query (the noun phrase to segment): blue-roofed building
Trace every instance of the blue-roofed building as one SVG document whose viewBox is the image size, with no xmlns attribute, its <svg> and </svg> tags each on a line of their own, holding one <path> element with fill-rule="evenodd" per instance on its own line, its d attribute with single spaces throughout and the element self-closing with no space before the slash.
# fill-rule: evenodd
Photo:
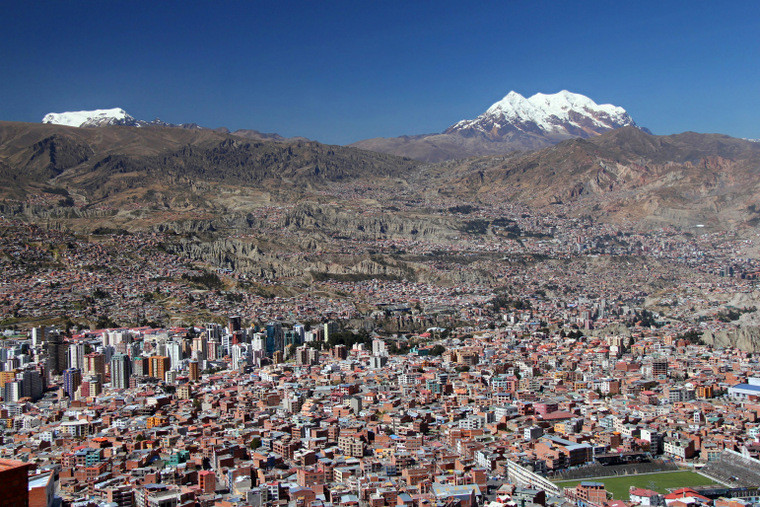
<svg viewBox="0 0 760 507">
<path fill-rule="evenodd" d="M 747 383 L 734 385 L 728 389 L 728 394 L 731 399 L 740 401 L 745 400 L 756 399 L 754 398 L 760 399 L 760 378 L 750 378 Z"/>
</svg>

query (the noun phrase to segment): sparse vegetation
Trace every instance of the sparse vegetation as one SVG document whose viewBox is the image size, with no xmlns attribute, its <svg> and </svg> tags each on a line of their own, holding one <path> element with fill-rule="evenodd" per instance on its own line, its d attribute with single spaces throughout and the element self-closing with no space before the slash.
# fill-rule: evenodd
<svg viewBox="0 0 760 507">
<path fill-rule="evenodd" d="M 209 290 L 218 290 L 223 287 L 223 283 L 220 277 L 215 273 L 205 271 L 198 275 L 184 275 L 181 277 L 191 283 L 204 287 Z"/>
</svg>

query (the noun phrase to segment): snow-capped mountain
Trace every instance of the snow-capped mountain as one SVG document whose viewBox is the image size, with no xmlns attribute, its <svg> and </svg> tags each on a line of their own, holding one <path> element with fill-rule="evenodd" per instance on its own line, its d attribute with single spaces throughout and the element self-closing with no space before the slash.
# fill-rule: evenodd
<svg viewBox="0 0 760 507">
<path fill-rule="evenodd" d="M 617 128 L 636 125 L 628 113 L 621 107 L 609 104 L 597 104 L 586 96 L 564 90 L 554 94 L 539 93 L 527 98 L 513 91 L 487 109 L 485 113 L 472 120 L 461 120 L 439 134 L 429 134 L 388 138 L 378 138 L 359 141 L 351 146 L 432 162 L 476 156 L 502 154 L 517 150 L 535 150 L 577 137 L 588 138 Z"/>
<path fill-rule="evenodd" d="M 464 135 L 481 134 L 492 140 L 498 140 L 511 133 L 524 133 L 554 137 L 590 137 L 613 129 L 636 124 L 624 108 L 608 104 L 597 104 L 586 96 L 564 90 L 554 94 L 539 93 L 527 98 L 513 91 L 487 109 L 487 111 L 473 120 L 463 120 L 450 127 L 444 133 L 456 133 Z"/>
<path fill-rule="evenodd" d="M 54 124 L 78 127 L 97 127 L 113 125 L 139 126 L 138 121 L 123 109 L 119 108 L 114 108 L 110 109 L 99 109 L 88 111 L 78 111 L 58 113 L 49 113 L 42 119 L 42 123 Z"/>
<path fill-rule="evenodd" d="M 136 127 L 157 126 L 189 128 L 203 128 L 194 123 L 184 124 L 173 124 L 164 122 L 160 119 L 156 119 L 150 122 L 136 119 L 121 108 L 113 108 L 111 109 L 100 109 L 85 111 L 80 111 L 57 113 L 50 113 L 44 116 L 42 123 L 62 125 L 76 127 L 102 127 L 115 125 Z"/>
</svg>

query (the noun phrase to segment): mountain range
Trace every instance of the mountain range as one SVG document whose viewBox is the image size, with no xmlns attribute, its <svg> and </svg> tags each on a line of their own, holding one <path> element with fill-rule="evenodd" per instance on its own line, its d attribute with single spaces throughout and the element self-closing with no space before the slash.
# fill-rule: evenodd
<svg viewBox="0 0 760 507">
<path fill-rule="evenodd" d="M 718 226 L 759 224 L 760 196 L 760 143 L 713 134 L 688 133 L 658 137 L 639 127 L 623 108 L 607 104 L 599 105 L 587 97 L 564 91 L 552 95 L 538 94 L 525 98 L 513 91 L 473 120 L 460 120 L 440 134 L 383 140 L 380 147 L 367 140 L 348 147 L 329 146 L 300 138 L 292 139 L 251 130 L 230 131 L 138 121 L 121 109 L 46 115 L 44 124 L 0 123 L 0 197 L 14 199 L 45 192 L 71 195 L 78 206 L 105 205 L 118 207 L 127 202 L 143 202 L 158 195 L 165 208 L 192 203 L 218 204 L 219 188 L 233 193 L 256 192 L 288 200 L 301 199 L 306 191 L 323 192 L 336 185 L 361 183 L 364 188 L 395 193 L 400 188 L 411 195 L 451 196 L 472 201 L 494 194 L 535 207 L 568 209 L 604 220 L 654 221 L 679 225 L 711 224 Z"/>
<path fill-rule="evenodd" d="M 554 94 L 537 93 L 527 99 L 513 90 L 473 120 L 461 120 L 438 134 L 433 134 L 370 139 L 353 143 L 351 147 L 406 157 L 426 162 L 431 162 L 536 149 L 552 145 L 564 140 L 577 137 L 586 138 L 625 126 L 637 126 L 630 115 L 621 107 L 608 104 L 597 104 L 586 96 L 564 90 Z M 136 119 L 121 108 L 46 114 L 42 123 L 79 127 L 97 127 L 110 126 L 203 128 L 194 123 L 182 124 L 170 124 L 157 119 L 150 122 Z M 278 134 L 268 134 L 248 129 L 242 129 L 231 133 L 236 136 L 254 140 L 283 142 L 289 140 Z M 230 132 L 224 127 L 216 130 Z M 292 140 L 308 140 L 303 137 Z"/>
<path fill-rule="evenodd" d="M 75 128 L 58 125 L 0 122 L 0 198 L 19 198 L 51 188 L 64 188 L 73 195 L 81 194 L 83 202 L 92 203 L 107 200 L 116 206 L 127 197 L 139 199 L 149 189 L 159 189 L 173 197 L 200 183 L 270 188 L 279 186 L 298 188 L 365 176 L 376 178 L 402 174 L 415 164 L 389 155 L 363 152 L 355 149 L 303 141 L 276 142 L 241 138 L 228 133 L 207 129 L 191 129 L 167 127 L 135 128 L 112 126 L 97 128 Z"/>
<path fill-rule="evenodd" d="M 0 198 L 19 200 L 42 193 L 71 195 L 79 207 L 106 206 L 117 208 L 127 203 L 155 204 L 157 195 L 164 208 L 170 209 L 178 205 L 205 209 L 226 192 L 242 196 L 241 192 L 276 195 L 288 201 L 302 199 L 306 192 L 322 192 L 340 185 L 361 183 L 360 187 L 382 192 L 445 196 L 469 202 L 494 195 L 538 208 L 561 207 L 602 220 L 653 221 L 687 226 L 701 223 L 722 227 L 760 222 L 755 210 L 760 210 L 760 143 L 714 134 L 687 133 L 669 136 L 654 136 L 630 125 L 587 139 L 576 138 L 536 151 L 427 164 L 386 154 L 304 141 L 251 141 L 226 133 L 205 129 L 104 127 L 96 129 L 20 123 L 0 122 Z M 224 204 L 239 207 L 242 202 L 234 199 Z"/>
<path fill-rule="evenodd" d="M 567 92 L 526 98 L 512 92 L 473 120 L 460 120 L 440 134 L 396 139 L 405 157 L 258 132 L 138 121 L 121 109 L 47 115 L 44 123 L 0 122 L 0 221 L 10 218 L 41 224 L 52 231 L 68 230 L 97 243 L 110 234 L 119 242 L 132 233 L 160 233 L 137 236 L 136 244 L 155 240 L 162 250 L 191 260 L 245 274 L 241 286 L 265 297 L 291 297 L 315 280 L 357 281 L 368 279 L 415 281 L 447 287 L 508 287 L 522 279 L 521 270 L 535 270 L 549 296 L 570 290 L 587 292 L 595 280 L 614 279 L 615 283 L 639 269 L 629 294 L 651 293 L 690 277 L 694 264 L 672 264 L 653 256 L 607 254 L 606 244 L 638 246 L 637 232 L 661 231 L 666 239 L 672 232 L 686 239 L 706 231 L 721 232 L 712 238 L 735 237 L 755 242 L 760 221 L 760 143 L 716 134 L 684 133 L 658 137 L 637 126 L 626 110 Z M 600 243 L 573 260 L 561 253 L 575 251 L 574 238 L 580 243 L 596 237 Z M 352 298 L 340 283 L 330 285 L 329 297 Z M 508 239 L 510 255 L 489 249 Z M 272 288 L 271 280 L 286 280 L 292 286 Z M 563 272 L 572 272 L 572 284 L 561 281 Z M 549 255 L 535 254 L 554 242 Z M 35 277 L 29 265 L 23 271 Z"/>
</svg>

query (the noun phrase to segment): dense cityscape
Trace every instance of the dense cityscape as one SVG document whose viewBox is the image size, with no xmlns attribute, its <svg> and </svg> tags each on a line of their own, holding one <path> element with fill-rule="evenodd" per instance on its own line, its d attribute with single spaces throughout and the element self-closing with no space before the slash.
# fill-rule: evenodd
<svg viewBox="0 0 760 507">
<path fill-rule="evenodd" d="M 30 505 L 112 506 L 123 507 L 301 505 L 305 506 L 538 505 L 628 506 L 647 505 L 736 507 L 750 505 L 760 494 L 760 417 L 758 363 L 752 352 L 705 343 L 705 333 L 730 332 L 757 310 L 736 296 L 755 292 L 757 264 L 749 258 L 754 242 L 717 233 L 688 234 L 668 229 L 646 232 L 511 212 L 520 235 L 496 235 L 485 242 L 474 232 L 446 245 L 448 260 L 437 254 L 429 261 L 430 271 L 453 272 L 458 260 L 473 256 L 507 285 L 468 282 L 455 286 L 391 278 L 326 277 L 301 290 L 288 277 L 264 281 L 168 252 L 161 233 L 89 237 L 3 218 L 0 300 L 4 338 L 0 347 L 4 473 L 27 472 Z M 372 246 L 389 251 L 439 252 L 442 243 L 396 241 L 335 244 L 343 252 Z M 610 267 L 594 272 L 588 262 L 626 263 L 627 277 L 609 277 Z M 593 477 L 632 476 L 631 488 L 607 487 Z M 540 259 L 527 265 L 502 262 L 510 255 Z M 498 223 L 505 209 L 478 217 Z M 656 294 L 647 283 L 667 278 Z M 666 489 L 654 478 L 669 477 Z M 546 261 L 566 263 L 564 271 Z M 485 249 L 497 257 L 478 257 Z"/>
</svg>

